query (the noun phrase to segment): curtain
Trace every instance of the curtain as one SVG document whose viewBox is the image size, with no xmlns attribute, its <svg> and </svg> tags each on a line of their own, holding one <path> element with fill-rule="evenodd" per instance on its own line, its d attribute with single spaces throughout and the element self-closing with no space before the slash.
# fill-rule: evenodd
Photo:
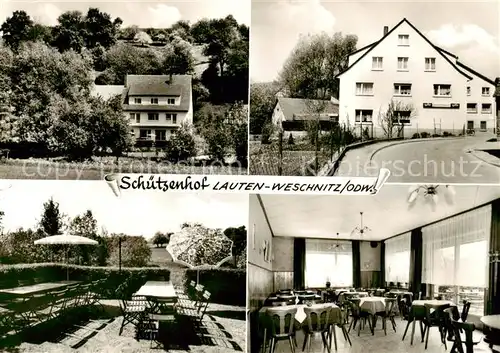
<svg viewBox="0 0 500 353">
<path fill-rule="evenodd" d="M 324 287 L 328 280 L 332 287 L 351 287 L 353 280 L 352 243 L 348 241 L 320 240 L 321 239 L 306 239 L 305 265 L 305 281 L 306 287 L 312 288 L 319 287 Z"/>
<path fill-rule="evenodd" d="M 293 261 L 294 277 L 294 289 L 303 289 L 305 286 L 305 280 L 304 276 L 305 272 L 305 260 L 306 242 L 304 238 L 294 238 L 294 256 Z"/>
<path fill-rule="evenodd" d="M 385 282 L 404 283 L 409 283 L 410 262 L 411 240 L 411 231 L 398 236 L 388 239 L 384 241 L 385 247 Z"/>
<path fill-rule="evenodd" d="M 442 286 L 487 287 L 487 278 L 488 258 L 492 204 L 449 218 L 437 223 L 422 228 L 423 256 L 422 282 L 424 283 Z"/>
</svg>

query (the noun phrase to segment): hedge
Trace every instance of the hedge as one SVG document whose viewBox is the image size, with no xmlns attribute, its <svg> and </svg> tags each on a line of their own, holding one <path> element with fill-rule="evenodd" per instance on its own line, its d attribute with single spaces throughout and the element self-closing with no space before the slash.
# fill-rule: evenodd
<svg viewBox="0 0 500 353">
<path fill-rule="evenodd" d="M 115 299 L 122 296 L 129 296 L 134 293 L 148 280 L 153 280 L 170 281 L 170 272 L 168 269 L 156 267 L 132 268 L 122 268 L 120 272 L 119 267 L 95 267 L 46 263 L 38 263 L 36 264 L 25 264 L 0 266 L 0 288 L 11 288 L 20 285 L 22 280 L 22 285 L 34 284 L 36 279 L 41 282 L 49 282 L 66 280 L 66 272 L 69 268 L 69 279 L 77 281 L 93 281 L 105 278 L 106 280 L 100 292 L 104 299 Z M 122 293 L 117 293 L 118 286 L 122 289 Z M 119 286 L 126 282 L 126 286 Z"/>
<path fill-rule="evenodd" d="M 198 283 L 204 285 L 204 288 L 211 293 L 211 302 L 216 303 L 229 305 L 246 306 L 246 270 L 238 269 L 232 269 L 220 268 L 218 269 L 204 269 L 200 270 L 190 269 L 185 271 L 185 280 L 184 284 L 186 293 L 191 297 L 193 296 L 189 289 L 189 285 L 191 281 L 196 282 L 199 275 L 199 279 Z"/>
</svg>

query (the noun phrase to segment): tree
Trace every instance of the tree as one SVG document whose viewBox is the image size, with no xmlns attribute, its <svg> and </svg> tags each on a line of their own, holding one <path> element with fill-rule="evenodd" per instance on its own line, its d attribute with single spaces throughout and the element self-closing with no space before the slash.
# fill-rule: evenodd
<svg viewBox="0 0 500 353">
<path fill-rule="evenodd" d="M 192 52 L 192 46 L 186 41 L 179 38 L 170 43 L 167 47 L 162 65 L 164 73 L 171 75 L 180 74 L 178 75 L 191 74 L 194 72 L 194 58 Z"/>
<path fill-rule="evenodd" d="M 196 147 L 193 129 L 190 125 L 182 124 L 180 127 L 170 139 L 167 144 L 166 149 L 166 154 L 168 159 L 173 162 L 187 161 L 190 158 L 196 155 Z"/>
<path fill-rule="evenodd" d="M 169 240 L 169 238 L 166 234 L 159 232 L 157 232 L 154 237 L 153 236 L 152 243 L 157 247 L 164 247 L 162 246 L 168 244 Z"/>
<path fill-rule="evenodd" d="M 248 162 L 248 110 L 241 104 L 233 104 L 230 108 L 227 114 L 227 119 L 229 123 L 230 134 L 232 141 L 231 140 L 235 153 L 236 157 L 239 163 L 244 167 L 246 167 Z"/>
<path fill-rule="evenodd" d="M 289 96 L 296 98 L 321 99 L 330 95 L 338 97 L 338 89 L 339 85 L 336 76 L 348 67 L 348 55 L 356 50 L 357 36 L 349 35 L 344 36 L 340 33 L 335 33 L 332 37 L 324 33 L 318 35 L 302 37 L 286 61 L 279 76 L 279 82 L 286 90 Z"/>
<path fill-rule="evenodd" d="M 85 26 L 85 43 L 87 48 L 90 49 L 100 46 L 108 48 L 116 43 L 117 35 L 120 26 L 122 22 L 120 18 L 116 18 L 113 22 L 109 14 L 102 12 L 97 8 L 89 8 L 84 22 Z"/>
<path fill-rule="evenodd" d="M 34 23 L 29 32 L 29 38 L 27 38 L 31 41 L 41 41 L 47 44 L 51 44 L 53 40 L 52 32 L 52 28 L 38 23 Z"/>
<path fill-rule="evenodd" d="M 119 240 L 121 237 L 121 243 L 122 251 L 121 249 L 122 266 L 127 267 L 146 267 L 151 259 L 152 251 L 145 238 L 141 236 L 128 236 L 124 234 L 112 234 L 108 241 L 110 251 L 110 255 L 108 259 L 108 265 L 119 266 Z"/>
<path fill-rule="evenodd" d="M 108 254 L 107 245 L 105 239 L 98 234 L 98 223 L 90 209 L 72 219 L 69 225 L 69 234 L 81 236 L 95 240 L 99 243 L 97 246 L 80 246 L 74 249 L 72 249 L 71 254 L 81 261 L 78 262 L 84 265 L 105 266 Z"/>
<path fill-rule="evenodd" d="M 139 43 L 144 47 L 145 46 L 148 44 L 150 44 L 153 42 L 150 36 L 146 32 L 140 31 L 134 36 L 134 40 Z"/>
<path fill-rule="evenodd" d="M 61 234 L 65 226 L 64 221 L 65 215 L 60 211 L 59 207 L 59 203 L 55 202 L 51 197 L 48 201 L 43 204 L 43 211 L 41 219 L 39 223 L 39 229 L 43 231 L 48 236 Z"/>
<path fill-rule="evenodd" d="M 280 89 L 276 84 L 270 83 L 253 83 L 250 88 L 250 134 L 262 134 L 264 125 L 271 122 L 272 114 L 276 104 L 276 95 Z"/>
<path fill-rule="evenodd" d="M 203 117 L 199 119 L 199 126 L 200 133 L 204 138 L 208 145 L 208 150 L 211 157 L 214 160 L 223 162 L 227 153 L 228 148 L 232 145 L 231 135 L 229 130 L 229 126 L 227 118 L 228 106 L 220 107 L 207 104 L 203 108 L 203 110 L 198 112 L 198 115 Z"/>
<path fill-rule="evenodd" d="M 162 58 L 154 51 L 148 48 L 138 48 L 122 43 L 120 43 L 110 48 L 106 53 L 105 58 L 107 68 L 104 74 L 107 76 L 107 84 L 120 85 L 124 84 L 124 80 L 127 74 L 147 75 L 150 74 L 162 74 L 163 70 L 163 65 Z"/>
<path fill-rule="evenodd" d="M 237 266 L 238 261 L 238 257 L 244 255 L 243 253 L 246 253 L 247 243 L 247 231 L 245 226 L 238 227 L 230 227 L 224 230 L 223 234 L 233 241 L 233 251 L 234 265 Z"/>
<path fill-rule="evenodd" d="M 315 173 L 318 173 L 319 169 L 319 157 L 320 147 L 321 121 L 321 117 L 324 113 L 330 101 L 322 99 L 314 99 L 316 100 L 307 99 L 305 103 L 308 116 L 311 119 L 307 119 L 306 124 L 306 129 L 307 133 L 310 143 L 314 146 L 315 154 Z"/>
<path fill-rule="evenodd" d="M 58 17 L 58 25 L 54 27 L 54 45 L 62 52 L 72 49 L 77 52 L 81 51 L 85 44 L 86 30 L 86 25 L 84 15 L 79 11 L 69 11 L 62 14 Z"/>
<path fill-rule="evenodd" d="M 416 110 L 413 105 L 409 103 L 405 103 L 401 101 L 392 100 L 388 105 L 386 110 L 381 109 L 379 110 L 378 121 L 379 125 L 382 129 L 385 137 L 389 139 L 395 137 L 403 137 L 404 129 L 404 124 L 401 123 L 401 120 L 409 120 L 413 119 L 416 115 Z"/>
<path fill-rule="evenodd" d="M 12 52 L 9 48 L 0 46 L 0 142 L 8 142 L 14 140 L 16 135 L 17 120 L 12 113 L 12 82 L 9 75 L 12 66 L 13 58 Z"/>
<path fill-rule="evenodd" d="M 139 31 L 139 27 L 135 25 L 133 25 L 123 29 L 121 32 L 121 36 L 123 39 L 127 39 L 130 40 L 134 39 L 136 35 Z"/>
<path fill-rule="evenodd" d="M 16 231 L 7 233 L 2 243 L 4 247 L 4 259 L 1 261 L 15 264 L 18 263 L 30 263 L 54 261 L 62 261 L 64 258 L 62 253 L 57 251 L 54 247 L 35 245 L 34 242 L 39 239 L 45 236 L 42 230 L 23 229 L 21 228 Z"/>
<path fill-rule="evenodd" d="M 2 33 L 2 37 L 5 44 L 14 50 L 17 50 L 23 41 L 26 41 L 30 39 L 30 34 L 33 26 L 33 22 L 28 14 L 24 11 L 14 11 L 13 15 L 7 18 L 0 28 L 0 30 Z"/>
</svg>

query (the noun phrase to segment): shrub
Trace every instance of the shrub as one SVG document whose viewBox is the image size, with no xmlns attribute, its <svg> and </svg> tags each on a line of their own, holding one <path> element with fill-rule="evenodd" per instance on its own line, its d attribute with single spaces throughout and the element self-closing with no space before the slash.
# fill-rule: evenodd
<svg viewBox="0 0 500 353">
<path fill-rule="evenodd" d="M 205 289 L 211 293 L 211 297 L 210 301 L 216 303 L 229 305 L 246 306 L 246 270 L 220 268 L 218 269 L 205 269 L 201 270 L 189 269 L 185 272 L 185 282 L 186 293 L 189 293 L 189 285 L 190 281 L 197 281 L 197 277 L 199 276 L 199 283 L 205 286 Z"/>
<path fill-rule="evenodd" d="M 430 134 L 427 132 L 422 132 L 421 134 L 421 138 L 426 138 L 430 137 Z"/>
<path fill-rule="evenodd" d="M 447 131 L 444 131 L 443 133 L 443 137 L 450 137 L 454 136 L 454 134 Z"/>
<path fill-rule="evenodd" d="M 422 138 L 420 137 L 422 136 L 418 133 L 414 133 L 411 138 L 414 139 Z"/>
<path fill-rule="evenodd" d="M 433 139 L 435 137 L 441 137 L 441 135 L 439 134 L 432 134 Z"/>
</svg>

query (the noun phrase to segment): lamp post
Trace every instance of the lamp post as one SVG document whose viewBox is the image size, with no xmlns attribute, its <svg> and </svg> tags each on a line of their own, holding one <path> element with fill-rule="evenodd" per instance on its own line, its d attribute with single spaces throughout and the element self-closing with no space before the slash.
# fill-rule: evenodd
<svg viewBox="0 0 500 353">
<path fill-rule="evenodd" d="M 119 258 L 119 272 L 121 272 L 122 262 L 122 238 L 120 235 L 118 240 L 119 246 L 119 250 L 118 248 L 119 252 L 118 256 Z"/>
</svg>

